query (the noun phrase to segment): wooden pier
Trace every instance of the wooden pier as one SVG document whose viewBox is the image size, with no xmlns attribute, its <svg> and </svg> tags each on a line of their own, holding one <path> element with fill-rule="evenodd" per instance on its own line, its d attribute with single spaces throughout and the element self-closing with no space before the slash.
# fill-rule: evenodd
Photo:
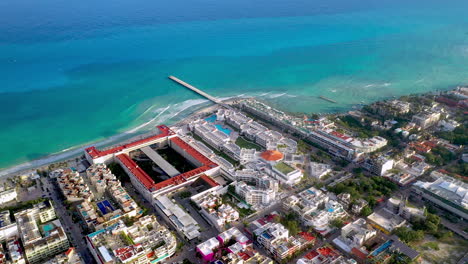
<svg viewBox="0 0 468 264">
<path fill-rule="evenodd" d="M 319 98 L 326 101 L 333 103 L 338 103 L 336 101 L 323 96 L 319 96 L 318 98 Z"/>
<path fill-rule="evenodd" d="M 216 104 L 226 107 L 226 108 L 231 109 L 231 106 L 228 105 L 224 103 L 220 100 L 193 86 L 181 80 L 174 76 L 169 76 L 168 78 L 181 85 L 202 96 Z"/>
</svg>

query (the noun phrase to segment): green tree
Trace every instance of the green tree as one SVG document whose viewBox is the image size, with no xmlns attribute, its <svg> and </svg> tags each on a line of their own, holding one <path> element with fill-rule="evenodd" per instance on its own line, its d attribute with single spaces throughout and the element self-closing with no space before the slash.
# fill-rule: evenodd
<svg viewBox="0 0 468 264">
<path fill-rule="evenodd" d="M 344 223 L 342 219 L 335 219 L 331 221 L 330 224 L 333 227 L 335 227 L 339 229 L 343 227 L 344 225 Z"/>
<path fill-rule="evenodd" d="M 418 241 L 422 240 L 424 237 L 424 231 L 420 230 L 416 231 L 410 229 L 410 228 L 405 227 L 401 227 L 394 230 L 394 234 L 395 234 L 403 241 L 407 243 L 411 242 Z"/>
<path fill-rule="evenodd" d="M 372 209 L 368 206 L 366 206 L 362 208 L 361 213 L 360 211 L 361 216 L 366 217 L 373 213 Z"/>
</svg>

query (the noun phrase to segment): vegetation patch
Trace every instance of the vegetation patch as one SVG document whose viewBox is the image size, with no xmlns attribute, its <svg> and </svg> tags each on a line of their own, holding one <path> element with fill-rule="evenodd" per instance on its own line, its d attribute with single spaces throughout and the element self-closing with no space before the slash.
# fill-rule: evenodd
<svg viewBox="0 0 468 264">
<path fill-rule="evenodd" d="M 235 166 L 239 166 L 239 162 L 229 156 L 223 152 L 220 151 L 214 148 L 204 141 L 202 138 L 195 134 L 193 134 L 193 138 L 196 140 L 201 142 L 213 151 L 216 155 L 221 157 L 223 158 Z"/>
<path fill-rule="evenodd" d="M 283 162 L 279 162 L 281 163 L 277 163 L 274 167 L 279 171 L 284 174 L 287 174 L 294 171 L 294 168 L 293 168 L 289 165 Z"/>
<path fill-rule="evenodd" d="M 461 145 L 467 145 L 468 143 L 468 126 L 466 125 L 462 125 L 449 132 L 441 132 L 437 133 L 437 137 L 438 136 L 449 141 L 454 144 Z"/>
<path fill-rule="evenodd" d="M 110 170 L 117 178 L 120 182 L 130 182 L 130 179 L 128 175 L 118 163 L 114 162 L 113 162 L 106 166 L 110 169 Z"/>
<path fill-rule="evenodd" d="M 339 183 L 332 187 L 328 189 L 336 194 L 345 193 L 349 193 L 351 196 L 353 202 L 358 199 L 362 198 L 366 200 L 371 208 L 372 208 L 377 204 L 377 200 L 383 196 L 387 196 L 391 194 L 398 189 L 398 186 L 394 183 L 387 179 L 379 176 L 366 177 L 362 173 L 358 173 L 356 178 L 352 179 Z"/>
<path fill-rule="evenodd" d="M 260 151 L 262 149 L 261 146 L 258 145 L 239 136 L 236 140 L 235 144 L 242 148 L 251 149 L 257 149 L 255 150 Z"/>
</svg>

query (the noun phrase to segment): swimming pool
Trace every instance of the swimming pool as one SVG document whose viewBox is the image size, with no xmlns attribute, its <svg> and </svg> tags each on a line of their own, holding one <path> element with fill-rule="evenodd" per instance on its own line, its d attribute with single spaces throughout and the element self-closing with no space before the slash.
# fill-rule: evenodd
<svg viewBox="0 0 468 264">
<path fill-rule="evenodd" d="M 372 253 L 372 256 L 377 256 L 377 255 L 391 246 L 393 242 L 389 240 L 390 241 L 388 241 L 382 245 Z"/>
<path fill-rule="evenodd" d="M 232 131 L 229 129 L 225 128 L 224 129 L 222 125 L 218 124 L 216 124 L 215 127 L 220 131 L 228 135 L 230 135 Z"/>
<path fill-rule="evenodd" d="M 42 227 L 44 232 L 45 237 L 48 237 L 50 233 L 50 231 L 51 231 L 56 227 L 52 224 L 47 224 Z"/>
<path fill-rule="evenodd" d="M 115 210 L 112 206 L 108 200 L 103 200 L 105 201 L 98 202 L 97 205 L 99 209 L 102 213 L 104 215 Z"/>
<path fill-rule="evenodd" d="M 217 117 L 216 115 L 213 115 L 209 117 L 204 120 L 211 123 L 214 123 L 216 121 Z"/>
</svg>

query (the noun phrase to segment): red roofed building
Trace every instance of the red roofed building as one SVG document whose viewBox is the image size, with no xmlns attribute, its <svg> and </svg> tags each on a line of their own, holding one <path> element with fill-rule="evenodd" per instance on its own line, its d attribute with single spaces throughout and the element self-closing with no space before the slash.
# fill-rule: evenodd
<svg viewBox="0 0 468 264">
<path fill-rule="evenodd" d="M 134 187 L 149 201 L 153 201 L 153 196 L 165 192 L 171 191 L 184 185 L 192 182 L 197 179 L 200 175 L 205 174 L 211 175 L 217 171 L 218 165 L 210 160 L 172 132 L 169 127 L 163 125 L 158 127 L 159 131 L 157 135 L 137 140 L 133 142 L 120 146 L 101 151 L 94 147 L 87 148 L 84 153 L 90 163 L 108 163 L 114 161 L 118 162 L 129 176 Z M 198 168 L 175 176 L 164 181 L 157 183 L 142 169 L 132 160 L 128 154 L 132 151 L 154 144 L 157 144 L 161 146 L 168 145 Z M 208 184 L 217 184 L 211 178 L 211 181 L 207 180 Z"/>
<path fill-rule="evenodd" d="M 336 131 L 332 131 L 331 133 L 330 131 L 330 134 L 336 137 L 348 142 L 351 138 L 352 140 L 352 138 L 345 135 L 341 133 Z"/>
<path fill-rule="evenodd" d="M 220 186 L 219 185 L 215 180 L 208 176 L 204 174 L 203 173 L 200 177 L 200 179 L 201 179 L 206 182 L 206 183 L 212 187 Z"/>
<path fill-rule="evenodd" d="M 167 141 L 170 137 L 176 134 L 168 127 L 164 125 L 161 125 L 157 127 L 159 133 L 155 135 L 140 139 L 123 145 L 110 148 L 102 151 L 93 146 L 85 149 L 85 155 L 87 159 L 91 164 L 100 163 L 108 163 L 112 161 L 116 155 L 124 153 L 127 154 L 131 151 L 150 145 L 160 142 Z"/>
<path fill-rule="evenodd" d="M 188 144 L 188 143 L 176 136 L 174 132 L 166 125 L 157 126 L 159 133 L 155 135 L 137 140 L 133 142 L 105 150 L 98 150 L 95 146 L 85 149 L 85 154 L 88 160 L 91 164 L 100 163 L 109 163 L 115 160 L 120 164 L 130 177 L 132 183 L 137 190 L 149 201 L 153 201 L 152 197 L 175 189 L 192 182 L 205 173 L 209 175 L 214 174 L 220 167 Z M 128 156 L 129 152 L 154 144 L 158 144 L 158 146 L 163 146 L 168 145 L 198 168 L 181 174 L 180 174 L 161 182 L 157 183 Z"/>
<path fill-rule="evenodd" d="M 353 247 L 351 251 L 352 254 L 358 258 L 358 259 L 363 261 L 367 259 L 367 254 L 358 249 L 359 248 Z"/>
<path fill-rule="evenodd" d="M 276 150 L 266 150 L 260 154 L 263 159 L 267 161 L 278 161 L 283 159 L 284 155 L 280 152 Z"/>
<path fill-rule="evenodd" d="M 356 263 L 354 262 L 344 258 L 338 251 L 331 247 L 325 246 L 324 246 L 311 251 L 308 253 L 303 257 L 297 261 L 297 264 L 319 264 L 340 263 L 344 264 L 351 263 Z"/>
</svg>

